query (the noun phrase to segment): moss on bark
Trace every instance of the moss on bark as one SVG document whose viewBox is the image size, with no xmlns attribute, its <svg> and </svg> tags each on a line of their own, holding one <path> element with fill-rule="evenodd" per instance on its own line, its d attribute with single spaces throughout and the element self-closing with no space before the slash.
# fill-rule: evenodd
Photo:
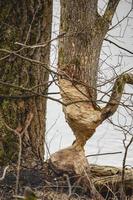
<svg viewBox="0 0 133 200">
<path fill-rule="evenodd" d="M 0 51 L 0 95 L 7 96 L 7 97 L 1 99 L 0 106 L 0 110 L 1 116 L 0 120 L 1 144 L 0 151 L 5 153 L 1 153 L 0 160 L 1 163 L 5 164 L 5 159 L 8 163 L 9 160 L 15 161 L 17 159 L 18 149 L 18 138 L 6 128 L 3 124 L 3 122 L 7 123 L 11 128 L 15 129 L 19 127 L 23 128 L 24 126 L 27 115 L 29 112 L 33 112 L 34 117 L 32 121 L 31 125 L 26 134 L 23 138 L 23 157 L 26 162 L 38 159 L 38 158 L 43 159 L 44 153 L 44 146 L 45 118 L 46 101 L 44 98 L 35 96 L 28 92 L 23 89 L 20 89 L 19 86 L 25 88 L 30 88 L 36 85 L 41 84 L 48 79 L 48 71 L 43 67 L 39 65 L 36 65 L 17 56 L 17 55 Z M 45 62 L 48 67 L 49 63 L 49 59 L 50 45 L 46 46 L 45 49 L 40 48 L 34 49 L 23 48 L 15 43 L 18 42 L 25 44 L 31 45 L 39 43 L 45 43 L 50 40 L 51 36 L 52 8 L 52 0 L 41 1 L 31 0 L 28 1 L 24 0 L 16 1 L 18 0 L 13 0 L 11 1 L 7 0 L 5 1 L 0 1 L 1 12 L 0 15 L 0 43 L 1 49 L 6 49 L 12 52 L 14 51 L 23 56 L 40 61 Z M 34 89 L 34 92 L 39 93 L 47 93 L 47 85 Z M 8 98 L 11 96 L 15 96 L 18 98 Z M 25 98 L 21 98 L 21 96 L 25 96 Z M 27 95 L 32 97 L 26 97 Z"/>
</svg>

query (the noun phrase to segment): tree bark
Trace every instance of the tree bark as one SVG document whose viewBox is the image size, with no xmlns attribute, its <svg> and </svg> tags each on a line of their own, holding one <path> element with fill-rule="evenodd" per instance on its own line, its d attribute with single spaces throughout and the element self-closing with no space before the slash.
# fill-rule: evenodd
<svg viewBox="0 0 133 200">
<path fill-rule="evenodd" d="M 107 7 L 103 16 L 100 16 L 97 11 L 97 0 L 77 0 L 69 1 L 61 0 L 61 11 L 60 34 L 64 34 L 64 37 L 60 38 L 59 43 L 59 54 L 58 71 L 63 75 L 59 77 L 59 83 L 62 99 L 66 106 L 63 106 L 63 110 L 65 114 L 66 120 L 71 128 L 76 138 L 75 142 L 69 147 L 56 153 L 51 156 L 51 161 L 58 169 L 68 171 L 72 169 L 78 174 L 82 175 L 86 173 L 89 174 L 89 166 L 84 151 L 84 146 L 87 140 L 95 133 L 95 129 L 109 116 L 106 112 L 109 108 L 111 111 L 112 106 L 107 105 L 103 110 L 96 104 L 97 96 L 97 84 L 100 52 L 104 38 L 108 30 L 119 1 L 109 1 Z M 112 96 L 113 100 L 117 96 L 117 105 L 119 103 L 125 83 L 132 83 L 132 75 L 127 74 L 118 79 L 113 89 Z M 90 190 L 94 194 L 96 192 L 89 175 L 90 185 Z M 94 199 L 101 199 L 101 196 L 97 196 L 93 195 Z M 114 113 L 117 107 L 115 103 L 114 109 Z"/>
<path fill-rule="evenodd" d="M 59 83 L 63 100 L 68 106 L 64 107 L 64 111 L 68 122 L 73 131 L 76 138 L 76 145 L 83 147 L 88 139 L 92 136 L 95 131 L 96 127 L 100 124 L 101 117 L 101 113 L 96 104 L 97 94 L 97 82 L 99 58 L 102 44 L 104 38 L 109 26 L 109 22 L 105 21 L 102 16 L 99 15 L 97 11 L 97 1 L 65 1 L 61 0 L 61 14 L 60 33 L 65 33 L 64 38 L 60 39 L 59 44 L 59 71 L 63 74 L 59 81 Z"/>
<path fill-rule="evenodd" d="M 46 103 L 46 99 L 42 98 L 39 94 L 46 94 L 48 85 L 48 71 L 42 66 L 31 62 L 22 58 L 25 57 L 45 63 L 48 69 L 49 67 L 49 61 L 50 45 L 46 45 L 45 48 L 25 48 L 14 43 L 18 42 L 30 46 L 30 45 L 46 43 L 51 39 L 52 8 L 52 0 L 33 1 L 19 0 L 21 1 L 14 0 L 10 1 L 8 0 L 4 1 L 0 0 L 1 13 L 0 14 L 0 44 L 1 48 L 0 55 L 0 93 L 1 97 L 0 110 L 0 163 L 5 165 L 7 163 L 16 161 L 18 154 L 19 145 L 17 136 L 7 129 L 4 124 L 5 123 L 10 127 L 17 130 L 20 134 L 25 125 L 29 113 L 33 113 L 33 119 L 26 133 L 22 137 L 22 163 L 29 167 L 35 164 L 38 159 L 43 161 L 44 155 L 44 141 L 45 125 Z M 1 50 L 6 49 L 12 53 L 7 53 Z M 11 52 L 15 52 L 21 56 L 18 56 Z"/>
<path fill-rule="evenodd" d="M 59 85 L 61 93 L 62 99 L 66 106 L 63 107 L 66 119 L 74 134 L 76 138 L 75 142 L 70 148 L 76 149 L 81 152 L 83 151 L 83 148 L 87 140 L 94 134 L 97 127 L 107 118 L 112 115 L 116 111 L 121 99 L 122 94 L 125 83 L 133 84 L 133 76 L 130 74 L 123 74 L 118 77 L 112 90 L 112 94 L 110 99 L 105 108 L 101 109 L 96 103 L 97 99 L 97 84 L 99 65 L 99 58 L 102 45 L 105 36 L 109 28 L 109 26 L 119 2 L 119 0 L 115 1 L 109 1 L 107 7 L 103 16 L 100 16 L 97 11 L 97 0 L 89 1 L 85 0 L 77 1 L 67 1 L 61 0 L 61 13 L 60 34 L 65 34 L 59 41 L 59 58 L 58 71 L 63 75 L 59 77 Z M 71 162 L 73 156 L 71 154 Z M 57 153 L 56 156 L 57 161 Z"/>
</svg>

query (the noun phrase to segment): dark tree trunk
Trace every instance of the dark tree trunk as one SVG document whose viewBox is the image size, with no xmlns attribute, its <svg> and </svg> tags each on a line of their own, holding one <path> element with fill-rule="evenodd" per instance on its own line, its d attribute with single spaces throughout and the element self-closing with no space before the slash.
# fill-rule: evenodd
<svg viewBox="0 0 133 200">
<path fill-rule="evenodd" d="M 8 0 L 4 1 L 0 0 L 0 6 L 1 10 L 0 15 L 0 44 L 1 48 L 0 55 L 0 96 L 1 94 L 0 104 L 0 163 L 5 164 L 9 162 L 16 161 L 18 154 L 19 145 L 17 136 L 6 128 L 5 123 L 13 129 L 17 129 L 20 133 L 25 126 L 29 114 L 32 113 L 33 117 L 31 124 L 22 138 L 22 159 L 23 165 L 34 165 L 38 159 L 44 160 L 44 143 L 45 125 L 46 101 L 47 100 L 37 94 L 46 94 L 48 85 L 48 72 L 45 67 L 49 68 L 49 60 L 50 46 L 48 45 L 44 48 L 28 48 L 15 44 L 16 41 L 25 45 L 30 45 L 47 43 L 51 38 L 52 8 L 52 0 L 41 0 L 43 1 L 35 0 L 31 1 L 21 0 Z M 35 63 L 24 58 L 24 57 L 36 60 L 46 64 L 43 66 Z M 32 88 L 33 93 L 29 91 Z M 7 50 L 9 51 L 4 51 L 3 49 Z"/>
</svg>

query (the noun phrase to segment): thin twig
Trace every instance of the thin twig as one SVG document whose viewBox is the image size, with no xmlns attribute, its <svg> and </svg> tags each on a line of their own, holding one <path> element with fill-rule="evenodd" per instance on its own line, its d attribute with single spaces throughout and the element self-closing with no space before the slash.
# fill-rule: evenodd
<svg viewBox="0 0 133 200">
<path fill-rule="evenodd" d="M 104 40 L 110 43 L 123 50 L 131 54 L 133 54 L 133 52 L 117 44 L 111 40 L 110 40 L 106 38 Z"/>
<path fill-rule="evenodd" d="M 9 167 L 10 166 L 6 166 L 4 169 L 3 174 L 0 178 L 0 182 L 1 181 L 5 178 L 6 172 Z"/>
<path fill-rule="evenodd" d="M 14 135 L 17 135 L 19 139 L 19 150 L 18 157 L 17 170 L 16 185 L 15 192 L 16 196 L 17 196 L 18 192 L 19 183 L 20 169 L 21 162 L 22 152 L 22 137 L 27 130 L 30 124 L 33 117 L 33 113 L 30 112 L 27 117 L 25 124 L 26 122 L 26 124 L 22 131 L 20 132 L 17 131 L 17 129 L 13 129 L 10 127 L 5 123 L 4 123 L 7 129 L 14 133 L 16 134 Z M 16 198 L 16 200 L 17 200 L 17 197 Z"/>
<path fill-rule="evenodd" d="M 25 199 L 25 197 L 23 196 L 17 195 L 13 195 L 13 198 L 20 199 Z"/>
<path fill-rule="evenodd" d="M 69 196 L 68 194 L 69 198 L 72 194 L 72 188 L 69 177 L 66 173 L 64 176 L 65 176 L 68 184 L 68 185 Z"/>
<path fill-rule="evenodd" d="M 88 157 L 99 156 L 106 155 L 119 154 L 123 153 L 121 152 L 108 152 L 110 153 L 106 153 L 96 154 L 90 154 L 85 157 Z"/>
<path fill-rule="evenodd" d="M 60 34 L 56 37 L 46 42 L 47 43 L 33 45 L 26 45 L 24 42 L 24 44 L 19 42 L 15 42 L 15 44 L 22 46 L 24 48 L 28 48 L 32 49 L 37 48 L 44 48 L 48 46 L 48 45 L 54 41 L 59 39 L 60 38 L 65 37 L 63 36 L 67 33 L 64 33 Z"/>
<path fill-rule="evenodd" d="M 122 189 L 121 193 L 122 197 L 121 195 L 122 200 L 124 200 L 125 194 L 124 189 L 125 191 L 125 186 L 124 182 L 125 178 L 125 173 L 126 161 L 128 150 L 131 145 L 133 141 L 133 136 L 132 136 L 128 144 L 126 146 L 125 144 L 125 140 L 124 138 L 123 142 L 125 149 L 125 151 L 122 165 L 122 171 L 121 182 L 122 180 L 121 191 Z"/>
</svg>

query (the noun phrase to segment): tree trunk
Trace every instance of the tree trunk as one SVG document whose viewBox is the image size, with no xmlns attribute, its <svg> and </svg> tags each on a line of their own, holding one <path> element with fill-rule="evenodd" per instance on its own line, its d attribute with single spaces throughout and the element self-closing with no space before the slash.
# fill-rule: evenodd
<svg viewBox="0 0 133 200">
<path fill-rule="evenodd" d="M 102 43 L 106 33 L 107 26 L 105 24 L 103 29 L 103 22 L 97 11 L 97 0 L 92 1 L 61 1 L 61 16 L 60 33 L 65 32 L 66 34 L 64 38 L 60 39 L 59 48 L 59 70 L 64 74 L 62 78 L 60 78 L 60 89 L 61 87 L 63 101 L 67 104 L 71 104 L 64 108 L 64 111 L 69 124 L 73 131 L 76 137 L 76 143 L 83 147 L 87 140 L 94 132 L 99 123 L 100 119 L 100 112 L 96 105 L 96 99 L 97 93 L 96 89 L 99 59 Z"/>
<path fill-rule="evenodd" d="M 52 155 L 51 159 L 55 165 L 61 169 L 72 168 L 76 171 L 74 172 L 81 174 L 88 166 L 84 151 L 84 146 L 89 138 L 94 134 L 97 127 L 106 119 L 116 111 L 120 102 L 125 84 L 133 84 L 133 75 L 128 73 L 122 74 L 118 76 L 114 85 L 110 99 L 106 106 L 101 109 L 97 104 L 97 83 L 99 67 L 99 60 L 102 44 L 118 4 L 120 0 L 109 0 L 108 4 L 103 16 L 100 16 L 97 10 L 98 2 L 97 0 L 67 0 L 69 1 L 61 0 L 61 11 L 60 34 L 64 36 L 59 39 L 59 60 L 58 64 L 59 80 L 59 85 L 63 102 L 64 104 L 63 109 L 65 114 L 66 120 L 71 128 L 76 138 L 76 139 L 73 145 Z M 67 159 L 62 159 L 67 157 Z"/>
<path fill-rule="evenodd" d="M 85 156 L 84 150 L 84 146 L 86 142 L 94 133 L 96 129 L 102 122 L 105 118 L 101 108 L 96 104 L 97 96 L 97 80 L 98 76 L 100 51 L 101 51 L 102 44 L 117 6 L 120 0 L 111 0 L 109 1 L 105 12 L 103 16 L 98 15 L 98 0 L 72 0 L 74 1 L 68 0 L 61 0 L 61 11 L 60 34 L 65 35 L 59 41 L 59 55 L 58 70 L 60 74 L 62 74 L 59 78 L 59 85 L 63 102 L 65 106 L 63 108 L 65 114 L 66 120 L 71 128 L 76 138 L 75 142 L 69 147 L 56 153 L 51 156 L 51 160 L 54 166 L 60 170 L 65 171 L 74 170 L 76 174 L 84 175 L 88 176 L 88 183 L 90 186 L 90 190 L 94 199 L 102 199 L 101 195 L 98 195 L 90 178 L 87 174 L 89 174 L 89 168 L 87 160 Z"/>
<path fill-rule="evenodd" d="M 46 99 L 40 96 L 40 94 L 46 94 L 48 86 L 48 72 L 44 65 L 35 64 L 31 59 L 45 63 L 46 67 L 49 68 L 49 60 L 50 46 L 45 44 L 45 48 L 26 48 L 26 45 L 42 44 L 48 42 L 51 38 L 52 8 L 52 0 L 41 0 L 43 1 L 35 0 L 31 1 L 21 0 L 20 1 L 14 0 L 8 0 L 4 1 L 0 0 L 0 6 L 1 10 L 0 17 L 0 44 L 1 48 L 0 55 L 0 93 L 1 97 L 0 110 L 0 163 L 4 164 L 17 161 L 19 145 L 17 136 L 12 132 L 8 130 L 4 124 L 6 124 L 13 129 L 17 130 L 20 134 L 24 128 L 30 113 L 34 114 L 30 125 L 22 137 L 22 161 L 23 165 L 30 166 L 34 165 L 38 159 L 44 160 L 44 141 L 45 125 L 46 103 Z M 15 44 L 16 42 L 23 44 L 23 46 Z"/>
<path fill-rule="evenodd" d="M 102 19 L 97 10 L 97 0 L 89 1 L 85 0 L 77 1 L 67 1 L 61 0 L 61 11 L 60 34 L 64 32 L 64 37 L 60 39 L 59 44 L 59 62 L 58 71 L 63 74 L 59 79 L 59 84 L 63 101 L 66 105 L 63 109 L 68 123 L 73 131 L 76 138 L 75 143 L 71 146 L 69 152 L 73 149 L 73 154 L 70 154 L 70 164 L 74 163 L 75 169 L 77 164 L 81 163 L 78 159 L 73 161 L 73 156 L 80 157 L 75 155 L 82 154 L 82 161 L 83 159 L 82 166 L 78 167 L 79 172 L 83 171 L 85 166 L 84 167 L 83 163 L 87 163 L 85 156 L 83 148 L 86 142 L 92 135 L 99 124 L 101 119 L 101 113 L 96 104 L 96 89 L 98 69 L 98 65 L 101 48 L 103 40 L 107 30 L 108 26 Z M 55 163 L 57 162 L 58 158 L 58 154 L 54 154 L 52 158 Z"/>
</svg>

